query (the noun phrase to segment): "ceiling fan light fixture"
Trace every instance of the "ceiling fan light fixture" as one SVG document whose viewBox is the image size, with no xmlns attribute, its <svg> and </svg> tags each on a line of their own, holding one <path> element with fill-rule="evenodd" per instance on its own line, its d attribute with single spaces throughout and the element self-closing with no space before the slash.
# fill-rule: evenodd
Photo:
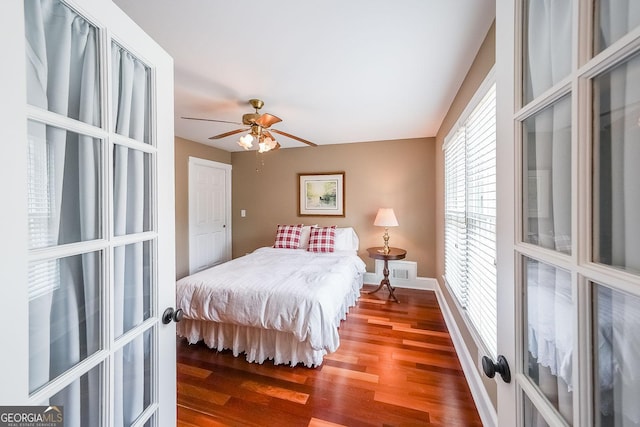
<svg viewBox="0 0 640 427">
<path fill-rule="evenodd" d="M 270 150 L 276 148 L 277 142 L 273 139 L 269 137 L 265 137 L 264 140 L 264 142 L 269 149 Z"/>
<path fill-rule="evenodd" d="M 248 150 L 252 147 L 253 137 L 251 134 L 247 134 L 243 136 L 237 141 L 238 144 L 246 150 Z"/>
<path fill-rule="evenodd" d="M 276 147 L 276 143 L 273 139 L 268 137 L 265 137 L 260 139 L 258 152 L 260 153 L 264 153 L 269 151 Z"/>
</svg>

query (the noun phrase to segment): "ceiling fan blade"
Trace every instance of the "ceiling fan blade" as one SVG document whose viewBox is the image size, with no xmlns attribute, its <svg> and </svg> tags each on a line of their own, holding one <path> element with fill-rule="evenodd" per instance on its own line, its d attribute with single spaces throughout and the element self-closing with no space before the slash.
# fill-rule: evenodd
<svg viewBox="0 0 640 427">
<path fill-rule="evenodd" d="M 213 136 L 212 136 L 207 139 L 219 139 L 236 134 L 247 131 L 249 130 L 244 128 L 242 129 L 238 129 L 227 132 Z"/>
<path fill-rule="evenodd" d="M 234 121 L 229 121 L 213 119 L 198 118 L 190 117 L 180 117 L 183 119 L 194 120 L 207 121 L 223 123 L 228 123 L 232 124 L 243 125 L 243 123 Z"/>
<path fill-rule="evenodd" d="M 285 136 L 290 138 L 304 143 L 308 145 L 314 147 L 318 145 L 316 144 L 299 137 L 290 134 L 276 129 L 271 129 L 271 131 Z"/>
<path fill-rule="evenodd" d="M 263 113 L 265 114 L 260 115 L 260 117 L 254 122 L 265 128 L 269 128 L 270 126 L 274 124 L 282 121 L 281 119 L 276 116 L 272 115 L 268 113 Z"/>
</svg>

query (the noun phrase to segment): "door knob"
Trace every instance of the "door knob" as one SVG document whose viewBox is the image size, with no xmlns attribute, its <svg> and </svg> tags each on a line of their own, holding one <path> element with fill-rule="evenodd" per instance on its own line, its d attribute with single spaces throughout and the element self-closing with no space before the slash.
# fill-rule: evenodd
<svg viewBox="0 0 640 427">
<path fill-rule="evenodd" d="M 490 378 L 494 377 L 496 373 L 500 374 L 504 382 L 510 383 L 511 379 L 510 371 L 507 360 L 503 355 L 499 355 L 496 362 L 487 356 L 483 356 L 482 360 L 482 364 L 483 370 L 486 376 Z"/>
<path fill-rule="evenodd" d="M 174 310 L 172 307 L 168 307 L 164 312 L 162 316 L 162 320 L 163 324 L 169 324 L 172 320 L 175 322 L 179 322 L 182 320 L 184 313 L 183 315 L 183 310 L 181 309 Z"/>
</svg>

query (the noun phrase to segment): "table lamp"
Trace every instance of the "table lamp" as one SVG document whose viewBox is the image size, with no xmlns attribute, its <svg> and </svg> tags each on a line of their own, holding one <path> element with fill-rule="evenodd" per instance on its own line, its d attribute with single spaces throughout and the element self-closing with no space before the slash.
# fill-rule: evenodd
<svg viewBox="0 0 640 427">
<path fill-rule="evenodd" d="M 374 223 L 375 226 L 381 226 L 385 227 L 385 232 L 383 236 L 384 241 L 383 254 L 389 254 L 390 250 L 388 243 L 389 242 L 388 227 L 393 227 L 399 225 L 393 210 L 392 208 L 380 208 L 377 213 Z"/>
</svg>

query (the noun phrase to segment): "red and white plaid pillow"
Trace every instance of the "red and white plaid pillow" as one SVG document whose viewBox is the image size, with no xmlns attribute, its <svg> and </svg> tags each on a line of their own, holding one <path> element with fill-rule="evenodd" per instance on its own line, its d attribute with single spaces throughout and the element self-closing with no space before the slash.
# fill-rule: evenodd
<svg viewBox="0 0 640 427">
<path fill-rule="evenodd" d="M 311 229 L 308 247 L 307 251 L 314 252 L 334 252 L 335 238 L 335 232 L 336 226 L 332 226 L 328 227 L 312 227 Z"/>
<path fill-rule="evenodd" d="M 302 230 L 302 224 L 297 225 L 278 225 L 275 239 L 274 248 L 283 248 L 296 249 L 299 247 Z"/>
</svg>

